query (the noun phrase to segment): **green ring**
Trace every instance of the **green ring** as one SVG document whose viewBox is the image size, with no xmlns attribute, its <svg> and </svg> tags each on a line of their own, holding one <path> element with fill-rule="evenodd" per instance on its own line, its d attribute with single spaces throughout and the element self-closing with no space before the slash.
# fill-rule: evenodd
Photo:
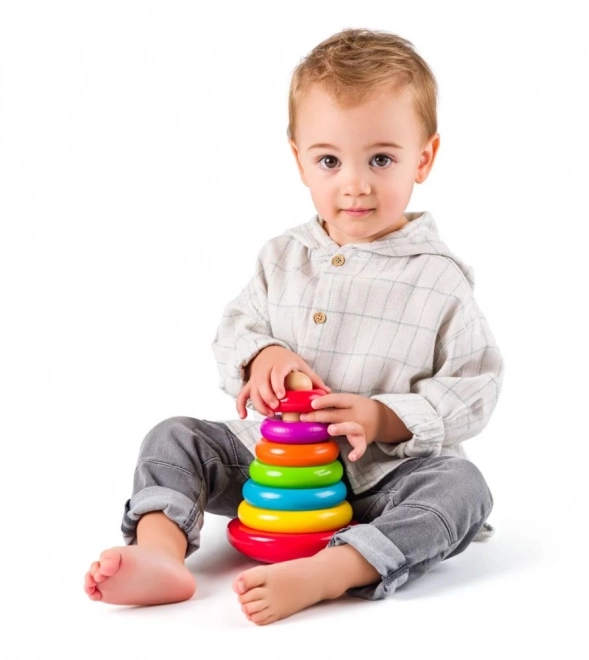
<svg viewBox="0 0 589 660">
<path fill-rule="evenodd" d="M 250 465 L 249 473 L 252 480 L 262 485 L 290 488 L 298 488 L 321 487 L 334 484 L 341 480 L 343 473 L 343 465 L 337 460 L 327 464 L 318 466 L 298 467 L 269 465 L 254 459 Z"/>
</svg>

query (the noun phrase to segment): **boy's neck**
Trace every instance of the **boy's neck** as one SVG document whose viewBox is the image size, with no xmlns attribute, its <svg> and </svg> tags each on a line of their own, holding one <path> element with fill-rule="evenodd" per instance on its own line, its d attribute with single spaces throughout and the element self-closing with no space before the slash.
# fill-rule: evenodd
<svg viewBox="0 0 589 660">
<path fill-rule="evenodd" d="M 320 218 L 320 222 L 323 229 L 333 241 L 337 243 L 340 247 L 344 245 L 355 243 L 355 244 L 362 243 L 367 243 L 382 239 L 398 231 L 408 224 L 409 220 L 406 214 L 403 214 L 402 218 L 395 228 L 385 234 L 379 235 L 370 239 L 349 240 L 344 242 L 341 242 L 335 239 L 330 232 L 327 224 L 323 218 Z"/>
</svg>

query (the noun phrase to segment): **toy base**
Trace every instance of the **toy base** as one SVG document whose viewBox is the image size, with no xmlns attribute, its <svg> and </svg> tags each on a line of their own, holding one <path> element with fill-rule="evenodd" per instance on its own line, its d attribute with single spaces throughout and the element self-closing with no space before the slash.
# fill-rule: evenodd
<svg viewBox="0 0 589 660">
<path fill-rule="evenodd" d="M 257 561 L 268 563 L 276 563 L 304 557 L 310 557 L 326 547 L 329 541 L 337 529 L 322 532 L 304 533 L 285 533 L 260 531 L 245 525 L 236 517 L 230 521 L 227 527 L 227 537 L 231 545 L 243 554 Z"/>
</svg>

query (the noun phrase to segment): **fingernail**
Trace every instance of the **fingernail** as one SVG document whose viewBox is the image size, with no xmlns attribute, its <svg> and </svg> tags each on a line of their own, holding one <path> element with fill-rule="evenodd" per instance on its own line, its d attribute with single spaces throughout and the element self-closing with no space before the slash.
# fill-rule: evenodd
<svg viewBox="0 0 589 660">
<path fill-rule="evenodd" d="M 270 401 L 270 405 L 272 408 L 276 408 L 278 406 L 278 402 L 276 401 L 272 401 L 271 403 Z"/>
</svg>

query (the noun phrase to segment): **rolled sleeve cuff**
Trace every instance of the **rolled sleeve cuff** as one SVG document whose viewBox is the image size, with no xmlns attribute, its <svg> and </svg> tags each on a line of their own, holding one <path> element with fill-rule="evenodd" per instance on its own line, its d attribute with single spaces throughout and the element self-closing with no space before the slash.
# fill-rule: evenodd
<svg viewBox="0 0 589 660">
<path fill-rule="evenodd" d="M 410 440 L 398 443 L 386 443 L 375 441 L 380 450 L 387 455 L 402 458 L 435 456 L 440 455 L 444 438 L 444 428 L 442 419 L 437 412 L 423 396 L 416 394 L 380 394 L 370 398 L 381 402 L 394 411 L 413 435 Z"/>
</svg>

